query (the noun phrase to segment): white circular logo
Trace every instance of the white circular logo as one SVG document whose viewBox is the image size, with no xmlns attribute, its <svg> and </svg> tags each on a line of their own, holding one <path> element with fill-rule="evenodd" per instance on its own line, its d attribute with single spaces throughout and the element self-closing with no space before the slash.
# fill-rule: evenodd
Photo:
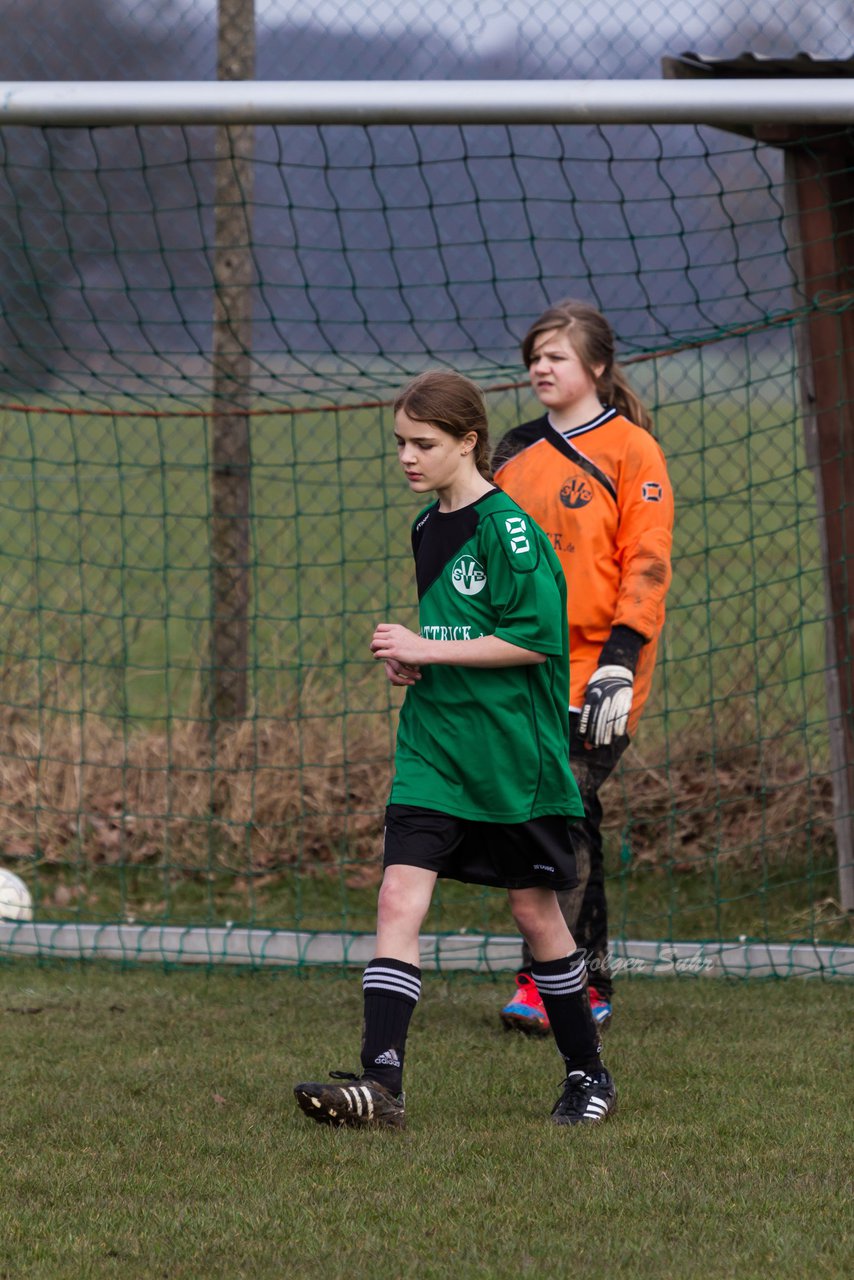
<svg viewBox="0 0 854 1280">
<path fill-rule="evenodd" d="M 453 565 L 451 574 L 454 587 L 460 593 L 469 596 L 478 594 L 486 585 L 486 574 L 479 562 L 472 556 L 464 555 L 459 557 Z"/>
</svg>

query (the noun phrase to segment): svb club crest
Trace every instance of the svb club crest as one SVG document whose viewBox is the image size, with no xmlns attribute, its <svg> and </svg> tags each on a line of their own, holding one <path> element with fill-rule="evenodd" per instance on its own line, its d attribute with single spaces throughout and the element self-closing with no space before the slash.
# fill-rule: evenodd
<svg viewBox="0 0 854 1280">
<path fill-rule="evenodd" d="M 476 595 L 485 587 L 487 579 L 485 571 L 479 562 L 473 557 L 469 555 L 461 555 L 452 566 L 451 575 L 453 584 L 456 590 L 462 594 L 468 596 Z"/>
<path fill-rule="evenodd" d="M 583 507 L 589 504 L 593 497 L 593 489 L 585 476 L 569 476 L 563 483 L 560 492 L 560 500 L 564 506 L 570 509 L 575 509 Z"/>
</svg>

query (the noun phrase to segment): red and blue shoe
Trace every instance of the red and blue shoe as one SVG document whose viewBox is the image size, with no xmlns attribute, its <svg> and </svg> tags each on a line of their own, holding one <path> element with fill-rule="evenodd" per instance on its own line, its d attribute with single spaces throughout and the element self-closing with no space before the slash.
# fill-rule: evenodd
<svg viewBox="0 0 854 1280">
<path fill-rule="evenodd" d="M 516 977 L 517 988 L 512 999 L 502 1008 L 500 1016 L 505 1028 L 519 1030 L 526 1034 L 545 1035 L 550 1033 L 550 1022 L 535 982 L 527 972 L 520 972 Z"/>
<path fill-rule="evenodd" d="M 589 986 L 589 996 L 592 1015 L 596 1023 L 600 1030 L 604 1029 L 611 1021 L 612 1013 L 612 1007 L 609 1001 L 601 995 L 593 986 Z"/>
</svg>

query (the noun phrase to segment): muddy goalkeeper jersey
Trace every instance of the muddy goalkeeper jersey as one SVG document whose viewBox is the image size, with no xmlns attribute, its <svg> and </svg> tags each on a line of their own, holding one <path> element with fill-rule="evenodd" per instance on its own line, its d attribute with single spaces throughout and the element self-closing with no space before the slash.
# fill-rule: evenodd
<svg viewBox="0 0 854 1280">
<path fill-rule="evenodd" d="M 546 815 L 582 816 L 583 806 L 568 764 L 568 639 L 565 583 L 562 568 L 543 531 L 506 495 L 494 488 L 477 502 L 451 513 L 440 513 L 437 502 L 418 515 L 412 530 L 421 635 L 432 640 L 466 640 L 492 635 L 547 657 L 541 664 L 492 668 L 432 665 L 422 666 L 420 682 L 407 689 L 400 717 L 391 803 L 421 806 L 472 820 L 515 823 Z"/>
<path fill-rule="evenodd" d="M 651 688 L 657 644 L 665 619 L 665 600 L 670 582 L 674 499 L 662 450 L 650 434 L 609 407 L 592 421 L 562 433 L 552 426 L 547 415 L 513 429 L 498 443 L 493 461 L 496 484 L 524 507 L 543 528 L 564 569 L 568 585 L 571 665 L 570 706 L 580 711 L 588 681 L 600 663 L 603 648 L 615 627 L 630 627 L 644 642 L 637 663 L 628 732 L 632 736 Z"/>
</svg>

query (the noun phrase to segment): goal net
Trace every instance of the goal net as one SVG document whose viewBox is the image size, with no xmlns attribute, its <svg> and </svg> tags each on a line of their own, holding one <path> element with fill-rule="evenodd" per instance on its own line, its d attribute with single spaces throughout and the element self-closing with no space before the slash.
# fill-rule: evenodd
<svg viewBox="0 0 854 1280">
<path fill-rule="evenodd" d="M 653 696 L 629 753 L 605 792 L 608 892 L 616 960 L 668 968 L 686 957 L 744 972 L 840 971 L 850 964 L 850 926 L 840 903 L 826 691 L 826 606 L 819 517 L 801 420 L 802 326 L 818 306 L 844 313 L 852 299 L 804 297 L 797 284 L 798 232 L 785 197 L 782 150 L 704 125 L 265 125 L 226 134 L 204 125 L 0 127 L 0 253 L 4 295 L 0 329 L 0 621 L 4 669 L 0 700 L 0 863 L 27 880 L 37 922 L 0 924 L 3 945 L 63 954 L 69 939 L 119 956 L 296 963 L 361 958 L 373 921 L 398 698 L 371 663 L 367 642 L 378 620 L 415 620 L 407 528 L 416 509 L 394 457 L 389 401 L 407 376 L 431 366 L 456 367 L 484 387 L 494 436 L 538 414 L 520 362 L 519 338 L 547 303 L 569 295 L 592 301 L 613 323 L 623 364 L 651 408 L 678 500 L 673 582 Z M 248 430 L 245 584 L 245 714 L 223 716 L 215 703 L 217 602 L 212 547 L 217 459 L 215 260 L 218 217 L 237 208 L 250 309 L 227 327 L 244 379 L 226 407 Z M 441 884 L 426 925 L 438 966 L 513 967 L 518 953 L 504 894 Z M 216 181 L 223 157 L 250 179 L 224 190 Z"/>
</svg>

